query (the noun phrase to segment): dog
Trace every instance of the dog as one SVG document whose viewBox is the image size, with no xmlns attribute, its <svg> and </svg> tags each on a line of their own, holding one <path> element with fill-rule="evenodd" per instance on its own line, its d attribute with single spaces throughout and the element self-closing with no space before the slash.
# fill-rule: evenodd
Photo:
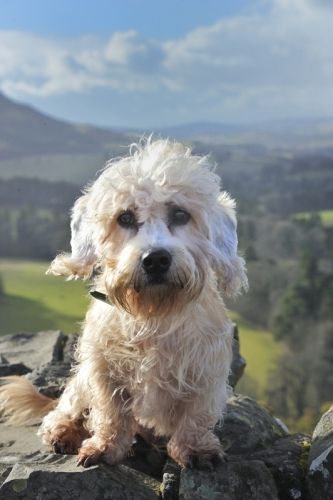
<svg viewBox="0 0 333 500">
<path fill-rule="evenodd" d="M 220 178 L 214 171 L 215 166 L 209 156 L 195 156 L 187 146 L 167 140 L 150 138 L 130 147 L 129 156 L 110 161 L 95 182 L 87 187 L 73 207 L 71 222 L 71 254 L 58 254 L 47 272 L 71 279 L 91 280 L 93 296 L 77 346 L 73 374 L 59 400 L 53 400 L 41 394 L 23 377 L 8 378 L 1 388 L 2 406 L 5 414 L 15 420 L 45 415 L 38 433 L 45 443 L 59 453 L 78 454 L 78 464 L 87 467 L 102 460 L 110 465 L 121 461 L 129 452 L 135 435 L 148 431 L 168 439 L 167 449 L 169 456 L 182 466 L 204 468 L 224 458 L 224 452 L 212 429 L 225 410 L 228 391 L 228 378 L 232 357 L 232 325 L 227 316 L 223 298 L 237 295 L 247 284 L 244 260 L 237 252 L 235 203 L 226 192 L 220 191 Z"/>
</svg>

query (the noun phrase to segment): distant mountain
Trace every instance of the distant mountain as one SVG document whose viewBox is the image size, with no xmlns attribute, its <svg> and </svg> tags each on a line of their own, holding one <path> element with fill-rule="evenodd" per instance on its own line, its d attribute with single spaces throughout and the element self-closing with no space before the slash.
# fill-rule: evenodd
<svg viewBox="0 0 333 500">
<path fill-rule="evenodd" d="M 181 140 L 192 143 L 196 151 L 203 154 L 212 153 L 218 162 L 223 165 L 223 171 L 247 168 L 260 168 L 268 163 L 275 164 L 277 158 L 298 155 L 324 155 L 333 158 L 333 119 L 324 118 L 276 120 L 253 124 L 238 124 L 199 122 L 169 127 L 142 128 L 141 130 L 116 130 L 75 124 L 52 118 L 26 105 L 14 102 L 0 93 L 0 179 L 9 179 L 17 177 L 27 177 L 59 182 L 64 181 L 80 186 L 91 180 L 104 165 L 107 159 L 126 154 L 128 145 L 144 133 Z"/>
<path fill-rule="evenodd" d="M 164 136 L 171 136 L 184 139 L 205 135 L 212 135 L 214 136 L 222 134 L 232 134 L 242 132 L 248 129 L 246 126 L 238 124 L 234 124 L 210 122 L 197 122 L 193 123 L 182 124 L 176 126 L 162 127 L 155 127 L 153 131 L 160 134 Z"/>
<path fill-rule="evenodd" d="M 155 127 L 154 132 L 168 137 L 201 142 L 214 145 L 218 144 L 226 146 L 245 146 L 250 149 L 261 147 L 268 149 L 287 149 L 298 150 L 302 148 L 306 150 L 329 147 L 333 149 L 333 118 L 309 118 L 283 119 L 244 124 L 205 122 L 199 122 L 167 127 Z"/>
<path fill-rule="evenodd" d="M 29 106 L 16 103 L 6 97 L 0 93 L 0 160 L 23 156 L 62 154 L 106 154 L 114 144 L 126 145 L 129 141 L 123 133 L 111 130 L 88 126 L 77 125 L 58 120 L 45 115 Z"/>
</svg>

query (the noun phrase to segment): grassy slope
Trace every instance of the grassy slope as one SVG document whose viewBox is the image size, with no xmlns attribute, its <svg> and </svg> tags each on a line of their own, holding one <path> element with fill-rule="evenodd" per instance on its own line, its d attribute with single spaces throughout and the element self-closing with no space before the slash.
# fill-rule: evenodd
<svg viewBox="0 0 333 500">
<path fill-rule="evenodd" d="M 238 325 L 240 336 L 240 346 L 241 354 L 245 357 L 247 364 L 245 374 L 237 387 L 238 392 L 247 393 L 255 397 L 264 398 L 264 394 L 269 376 L 283 350 L 283 344 L 275 341 L 272 333 L 250 324 L 244 321 L 235 313 L 231 313 L 231 317 Z"/>
<path fill-rule="evenodd" d="M 0 260 L 0 275 L 3 279 L 6 294 L 4 299 L 0 298 L 0 335 L 20 331 L 35 331 L 45 329 L 61 329 L 66 332 L 76 331 L 78 327 L 78 321 L 82 320 L 88 302 L 86 288 L 82 282 L 67 282 L 60 278 L 44 275 L 48 264 L 43 262 Z M 236 314 L 232 313 L 232 317 L 239 325 L 241 348 L 242 355 L 247 359 L 246 375 L 239 384 L 239 391 L 258 397 L 263 397 L 264 391 L 269 373 L 282 350 L 282 345 L 275 342 L 271 333 L 249 325 L 241 320 Z"/>
<path fill-rule="evenodd" d="M 48 263 L 42 262 L 0 260 L 0 275 L 4 281 L 5 297 L 0 299 L 0 334 L 12 333 L 19 331 L 33 331 L 45 329 L 61 329 L 66 332 L 76 331 L 78 327 L 78 321 L 82 320 L 87 303 L 87 293 L 83 284 L 79 282 L 66 282 L 60 278 L 44 275 Z"/>
</svg>

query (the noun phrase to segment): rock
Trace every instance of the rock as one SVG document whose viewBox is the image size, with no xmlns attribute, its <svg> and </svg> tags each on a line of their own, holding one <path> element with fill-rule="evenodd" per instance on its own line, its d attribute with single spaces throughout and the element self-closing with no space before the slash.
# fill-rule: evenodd
<svg viewBox="0 0 333 500">
<path fill-rule="evenodd" d="M 43 394 L 53 398 L 58 398 L 63 390 L 67 380 L 70 375 L 70 371 L 74 361 L 73 356 L 75 348 L 78 338 L 78 334 L 73 334 L 68 337 L 61 333 L 55 340 L 50 361 L 36 368 L 30 373 L 28 377 L 34 385 L 36 385 Z"/>
<path fill-rule="evenodd" d="M 333 498 L 333 405 L 321 418 L 316 427 L 313 434 L 313 440 L 309 455 L 308 470 L 308 484 L 312 500 L 320 500 Z"/>
<path fill-rule="evenodd" d="M 285 436 L 286 432 L 272 415 L 252 399 L 246 396 L 238 395 L 233 395 L 228 401 L 226 414 L 223 422 L 215 427 L 215 432 L 219 437 L 223 445 L 225 451 L 229 454 L 239 454 L 250 453 L 262 448 L 269 446 L 279 438 Z"/>
<path fill-rule="evenodd" d="M 277 498 L 283 500 L 309 500 L 309 495 L 306 482 L 306 467 L 310 442 L 309 436 L 300 434 L 296 435 L 289 435 L 278 439 L 269 447 L 262 448 L 254 453 L 227 456 L 228 462 L 212 472 L 181 471 L 180 498 L 202 499 L 221 498 L 242 500 L 247 498 L 255 500 L 265 500 L 269 498 Z M 253 478 L 258 481 L 262 488 L 261 480 L 270 485 L 268 491 L 259 487 L 253 483 Z"/>
<path fill-rule="evenodd" d="M 27 458 L 47 453 L 47 449 L 41 444 L 41 440 L 37 435 L 38 425 L 12 426 L 8 426 L 2 423 L 0 430 L 0 463 L 13 464 L 22 459 L 26 460 Z"/>
<path fill-rule="evenodd" d="M 300 434 L 286 436 L 276 440 L 269 448 L 264 448 L 247 456 L 246 458 L 262 461 L 270 471 L 275 481 L 280 499 L 286 500 L 307 500 L 309 496 L 306 482 L 307 464 L 311 440 L 308 435 Z"/>
<path fill-rule="evenodd" d="M 5 335 L 0 338 L 0 351 L 1 355 L 0 364 L 0 376 L 5 377 L 12 375 L 24 375 L 39 367 L 42 363 L 46 363 L 54 358 L 56 351 L 60 349 L 61 344 L 65 337 L 61 332 L 51 332 L 29 333 L 18 333 L 14 335 Z"/>
<path fill-rule="evenodd" d="M 24 375 L 32 371 L 31 370 L 31 369 L 27 367 L 24 363 L 1 363 L 0 366 L 0 377 L 3 377 L 15 375 Z"/>
<path fill-rule="evenodd" d="M 238 328 L 236 324 L 233 324 L 233 336 L 234 340 L 233 345 L 233 358 L 228 382 L 231 387 L 234 388 L 239 380 L 242 376 L 246 367 L 246 363 L 245 359 L 241 356 L 240 351 L 240 344 Z"/>
<path fill-rule="evenodd" d="M 208 472 L 183 469 L 181 473 L 179 495 L 180 500 L 216 500 L 220 499 L 233 500 L 279 500 L 278 493 L 272 476 L 270 472 L 263 462 L 257 461 L 243 461 L 240 463 L 228 463 L 223 464 L 213 471 Z"/>
<path fill-rule="evenodd" d="M 98 500 L 103 499 L 132 500 L 136 499 L 149 500 L 158 499 L 159 482 L 123 465 L 110 467 L 103 464 L 86 469 L 77 467 L 75 457 L 63 456 L 58 462 L 38 464 L 32 463 L 20 463 L 15 465 L 0 488 L 0 498 L 8 500 L 16 499 L 33 500 L 37 499 L 50 500 Z"/>
<path fill-rule="evenodd" d="M 0 353 L 11 363 L 22 363 L 32 370 L 39 367 L 43 364 L 50 362 L 56 355 L 65 337 L 60 331 L 44 331 L 46 332 L 32 333 L 20 333 L 12 335 L 0 336 Z"/>
<path fill-rule="evenodd" d="M 139 471 L 149 475 L 160 480 L 162 476 L 165 462 L 167 457 L 165 440 L 152 439 L 150 443 L 142 438 L 139 434 L 136 438 L 132 448 L 132 453 L 124 462 L 124 464 Z"/>
<path fill-rule="evenodd" d="M 160 495 L 162 500 L 178 500 L 179 496 L 179 485 L 180 481 L 181 467 L 172 460 L 168 459 L 165 465 L 163 472 L 162 482 L 160 488 Z"/>
</svg>

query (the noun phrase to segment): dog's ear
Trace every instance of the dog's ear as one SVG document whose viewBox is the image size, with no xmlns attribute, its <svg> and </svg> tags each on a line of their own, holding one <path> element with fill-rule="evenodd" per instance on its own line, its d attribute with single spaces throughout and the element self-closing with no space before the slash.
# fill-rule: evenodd
<svg viewBox="0 0 333 500">
<path fill-rule="evenodd" d="M 86 193 L 75 202 L 72 212 L 71 223 L 71 254 L 66 253 L 58 255 L 53 261 L 48 269 L 47 274 L 63 275 L 70 279 L 77 279 L 79 278 L 86 279 L 90 277 L 97 259 L 96 250 L 93 239 L 93 226 L 90 218 L 88 214 L 88 203 L 90 194 Z"/>
<path fill-rule="evenodd" d="M 213 244 L 213 257 L 218 273 L 219 282 L 223 292 L 228 296 L 235 296 L 240 292 L 242 288 L 247 289 L 248 285 L 244 259 L 237 254 L 238 241 L 237 234 L 237 222 L 235 208 L 235 202 L 226 192 L 222 192 L 219 196 L 212 215 L 210 224 L 211 232 L 211 240 Z"/>
</svg>

